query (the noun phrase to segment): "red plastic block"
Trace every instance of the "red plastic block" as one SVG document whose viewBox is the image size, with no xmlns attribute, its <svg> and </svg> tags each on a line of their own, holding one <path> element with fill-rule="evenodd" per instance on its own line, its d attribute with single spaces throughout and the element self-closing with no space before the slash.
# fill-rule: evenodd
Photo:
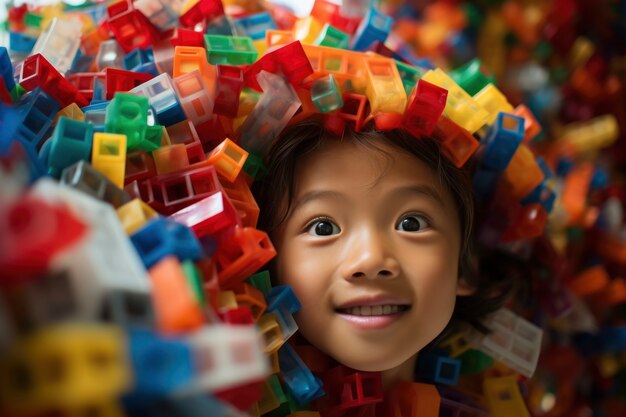
<svg viewBox="0 0 626 417">
<path fill-rule="evenodd" d="M 273 74 L 282 73 L 291 84 L 296 87 L 307 77 L 313 73 L 313 69 L 300 41 L 295 41 L 272 51 L 267 53 L 248 68 L 244 73 L 245 85 L 258 91 L 263 91 L 258 83 L 257 78 L 258 73 L 264 70 Z"/>
<path fill-rule="evenodd" d="M 59 73 L 53 65 L 49 63 L 45 57 L 40 54 L 35 54 L 25 59 L 22 64 L 19 83 L 25 90 L 30 91 L 40 87 L 54 99 L 63 108 L 75 102 L 79 107 L 83 107 L 89 104 L 86 98 L 69 82 Z"/>
<path fill-rule="evenodd" d="M 156 176 L 156 168 L 153 160 L 149 153 L 140 150 L 127 154 L 125 170 L 125 185 L 135 180 L 142 181 Z"/>
<path fill-rule="evenodd" d="M 181 24 L 188 27 L 192 27 L 196 24 L 205 21 L 209 21 L 224 14 L 223 4 L 221 0 L 199 0 L 198 2 L 182 14 L 179 18 Z"/>
<path fill-rule="evenodd" d="M 151 45 L 153 41 L 157 38 L 155 29 L 147 18 L 140 12 L 134 9 L 131 0 L 122 0 L 112 4 L 107 7 L 108 23 L 109 30 L 113 33 L 120 47 L 127 53 L 137 48 L 145 48 Z"/>
<path fill-rule="evenodd" d="M 239 410 L 246 411 L 262 398 L 262 393 L 263 381 L 257 381 L 240 386 L 220 391 L 213 393 L 216 397 L 223 401 L 231 404 Z"/>
<path fill-rule="evenodd" d="M 354 130 L 358 132 L 365 124 L 365 116 L 369 113 L 367 97 L 361 94 L 347 93 L 343 93 L 342 97 L 344 104 L 337 112 L 337 116 L 354 126 Z"/>
<path fill-rule="evenodd" d="M 1 101 L 6 104 L 13 104 L 13 101 L 11 97 L 10 93 L 4 83 L 0 80 L 0 101 Z"/>
<path fill-rule="evenodd" d="M 241 306 L 241 307 L 225 309 L 218 309 L 217 314 L 222 323 L 236 325 L 251 325 L 255 323 L 255 320 L 249 307 L 245 306 Z"/>
<path fill-rule="evenodd" d="M 501 242 L 508 242 L 523 239 L 530 239 L 542 235 L 544 231 L 548 216 L 546 211 L 540 203 L 534 203 L 523 206 L 517 215 L 510 224 L 508 228 L 504 232 L 501 238 Z"/>
<path fill-rule="evenodd" d="M 107 100 L 111 100 L 116 92 L 127 92 L 145 82 L 155 77 L 150 74 L 143 73 L 111 68 L 107 68 L 104 70 L 105 82 L 105 96 Z"/>
<path fill-rule="evenodd" d="M 324 386 L 328 394 L 328 414 L 333 415 L 338 414 L 343 411 L 371 404 L 375 404 L 383 401 L 383 390 L 380 372 L 367 372 L 357 371 L 341 365 L 330 370 L 323 375 Z"/>
<path fill-rule="evenodd" d="M 204 34 L 190 29 L 176 28 L 173 35 L 170 40 L 173 46 L 185 46 L 200 47 L 204 47 Z"/>
<path fill-rule="evenodd" d="M 55 254 L 80 240 L 87 231 L 86 225 L 72 215 L 65 207 L 26 197 L 18 201 L 8 208 L 4 215 L 0 216 L 0 270 L 3 278 L 0 282 L 0 286 L 37 275 L 46 271 L 49 262 Z"/>
<path fill-rule="evenodd" d="M 239 107 L 239 97 L 244 86 L 244 71 L 241 67 L 235 66 L 217 64 L 217 86 L 215 103 L 214 108 L 214 112 L 218 114 L 233 118 L 236 117 Z"/>
<path fill-rule="evenodd" d="M 195 164 L 205 160 L 206 159 L 200 139 L 196 130 L 193 124 L 190 120 L 185 120 L 167 127 L 166 129 L 170 138 L 171 144 L 184 144 L 187 151 L 187 154 L 190 164 Z"/>
<path fill-rule="evenodd" d="M 355 17 L 348 17 L 341 15 L 341 5 L 333 3 L 327 0 L 316 0 L 310 14 L 321 22 L 327 22 L 332 26 L 348 34 L 353 35 L 360 24 L 361 18 Z"/>
<path fill-rule="evenodd" d="M 223 181 L 222 186 L 225 192 L 237 211 L 243 227 L 256 227 L 259 218 L 260 210 L 246 180 L 245 176 L 240 174 L 237 178 L 234 183 Z"/>
<path fill-rule="evenodd" d="M 235 208 L 227 197 L 225 193 L 219 191 L 214 194 L 199 201 L 173 214 L 172 218 L 179 223 L 183 224 L 192 229 L 197 237 L 202 237 L 208 235 L 213 235 L 220 230 L 231 227 L 241 223 Z"/>
<path fill-rule="evenodd" d="M 84 96 L 86 100 L 90 101 L 92 100 L 96 84 L 96 82 L 101 81 L 104 86 L 105 77 L 104 73 L 75 73 L 68 75 L 67 79 L 71 84 L 77 88 L 78 92 Z"/>
<path fill-rule="evenodd" d="M 225 235 L 219 244 L 218 250 L 214 257 L 216 261 L 218 272 L 218 280 L 222 289 L 229 289 L 238 284 L 251 275 L 264 265 L 277 254 L 269 238 L 265 232 L 252 228 L 247 227 L 243 228 L 239 227 L 235 227 L 229 234 Z"/>
<path fill-rule="evenodd" d="M 429 135 L 433 132 L 442 113 L 446 105 L 447 95 L 447 90 L 423 80 L 419 80 L 417 84 L 413 89 L 410 96 L 403 122 L 403 127 L 409 132 L 417 137 L 424 135 Z"/>
</svg>

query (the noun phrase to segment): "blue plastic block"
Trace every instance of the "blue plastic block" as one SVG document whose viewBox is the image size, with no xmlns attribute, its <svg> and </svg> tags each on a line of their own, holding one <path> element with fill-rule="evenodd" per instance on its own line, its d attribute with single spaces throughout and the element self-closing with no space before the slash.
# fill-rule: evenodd
<svg viewBox="0 0 626 417">
<path fill-rule="evenodd" d="M 512 114 L 500 112 L 496 120 L 489 130 L 482 142 L 485 149 L 481 162 L 482 165 L 492 170 L 503 171 L 507 166 L 524 138 L 524 118 Z"/>
<path fill-rule="evenodd" d="M 609 175 L 605 169 L 601 167 L 597 167 L 594 172 L 590 184 L 590 190 L 597 190 L 603 188 L 607 186 L 609 182 Z"/>
<path fill-rule="evenodd" d="M 146 50 L 140 48 L 136 48 L 124 56 L 123 62 L 125 69 L 134 71 L 133 68 L 153 61 L 150 58 L 151 54 Z"/>
<path fill-rule="evenodd" d="M 9 49 L 14 52 L 30 53 L 34 46 L 38 38 L 29 37 L 17 32 L 9 32 Z"/>
<path fill-rule="evenodd" d="M 20 124 L 15 136 L 24 144 L 30 146 L 36 151 L 39 149 L 47 135 L 57 113 L 60 109 L 60 105 L 40 88 L 36 89 L 25 94 L 20 100 L 17 106 L 20 116 Z"/>
<path fill-rule="evenodd" d="M 0 45 L 0 75 L 4 84 L 9 92 L 15 87 L 15 81 L 13 77 L 13 69 L 11 61 L 6 47 Z"/>
<path fill-rule="evenodd" d="M 267 311 L 274 311 L 285 307 L 291 314 L 294 314 L 300 310 L 301 305 L 290 285 L 279 285 L 271 288 L 269 292 L 269 297 Z"/>
<path fill-rule="evenodd" d="M 557 160 L 556 172 L 556 176 L 563 177 L 567 176 L 574 166 L 574 162 L 573 159 L 563 156 Z"/>
<path fill-rule="evenodd" d="M 151 107 L 159 125 L 170 126 L 180 122 L 187 118 L 177 96 L 173 90 L 171 90 L 171 94 L 168 98 L 162 97 L 160 101 L 154 102 L 153 100 Z"/>
<path fill-rule="evenodd" d="M 444 351 L 440 349 L 424 351 L 419 353 L 417 367 L 417 373 L 420 378 L 432 383 L 451 385 L 455 385 L 458 381 L 461 370 L 461 360 L 447 357 Z"/>
<path fill-rule="evenodd" d="M 176 255 L 181 262 L 188 259 L 196 261 L 202 257 L 202 249 L 199 242 L 190 228 L 169 219 L 159 217 L 149 222 L 137 232 L 130 236 L 131 241 L 134 245 L 142 260 L 146 268 L 150 268 L 160 260 L 169 255 Z"/>
<path fill-rule="evenodd" d="M 540 203 L 549 215 L 553 209 L 556 198 L 556 195 L 554 191 L 547 186 L 547 182 L 548 181 L 544 180 L 530 193 L 525 197 L 521 201 L 522 205 L 525 205 L 533 203 Z"/>
<path fill-rule="evenodd" d="M 134 388 L 129 397 L 134 401 L 164 396 L 189 383 L 194 376 L 195 365 L 193 359 L 191 348 L 181 340 L 170 338 L 166 339 L 157 335 L 150 330 L 134 328 L 129 331 L 129 349 L 131 364 L 134 371 Z"/>
<path fill-rule="evenodd" d="M 393 21 L 391 17 L 381 13 L 372 7 L 364 17 L 354 35 L 352 40 L 351 49 L 357 51 L 364 51 L 373 43 L 377 41 L 384 42 L 388 37 Z"/>
<path fill-rule="evenodd" d="M 242 18 L 233 19 L 233 23 L 243 29 L 246 35 L 250 37 L 254 40 L 264 39 L 266 31 L 272 29 L 277 29 L 276 24 L 270 13 L 266 12 L 253 14 Z"/>
<path fill-rule="evenodd" d="M 325 395 L 321 381 L 313 375 L 309 368 L 304 363 L 291 346 L 287 342 L 278 350 L 279 365 L 282 375 L 284 383 L 289 391 L 293 396 L 298 404 L 302 405 L 310 402 L 315 399 Z"/>
<path fill-rule="evenodd" d="M 137 72 L 144 73 L 156 76 L 160 74 L 160 73 L 154 62 L 147 62 L 149 63 L 142 64 L 137 66 L 132 69 L 132 71 Z"/>
<path fill-rule="evenodd" d="M 50 139 L 46 144 L 49 151 L 49 154 L 46 160 L 48 167 L 48 174 L 57 178 L 59 177 L 64 169 L 81 160 L 89 161 L 91 157 L 93 137 L 93 125 L 89 123 L 74 120 L 64 116 L 60 116 L 56 126 Z M 40 157 L 43 158 L 40 151 Z"/>
<path fill-rule="evenodd" d="M 18 110 L 11 106 L 0 103 L 0 156 L 6 155 L 10 150 L 15 140 L 15 134 L 20 126 L 21 124 L 21 118 Z"/>
</svg>

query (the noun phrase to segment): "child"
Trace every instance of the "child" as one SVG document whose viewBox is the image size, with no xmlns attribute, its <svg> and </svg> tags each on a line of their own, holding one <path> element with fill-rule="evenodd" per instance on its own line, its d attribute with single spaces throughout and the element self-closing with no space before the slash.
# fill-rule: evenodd
<svg viewBox="0 0 626 417">
<path fill-rule="evenodd" d="M 332 136 L 314 119 L 286 128 L 267 156 L 269 174 L 254 190 L 262 212 L 259 226 L 269 232 L 277 252 L 272 270 L 279 283 L 291 285 L 303 306 L 296 318 L 301 334 L 313 345 L 347 367 L 364 371 L 380 371 L 384 388 L 400 380 L 412 380 L 418 353 L 454 322 L 465 321 L 480 327 L 480 318 L 502 306 L 509 290 L 488 276 L 476 273 L 477 266 L 471 255 L 471 231 L 473 219 L 473 199 L 467 170 L 458 169 L 441 155 L 438 143 L 430 137 L 415 138 L 400 130 L 380 132 L 370 128 L 357 133 L 347 128 L 343 137 Z"/>
</svg>

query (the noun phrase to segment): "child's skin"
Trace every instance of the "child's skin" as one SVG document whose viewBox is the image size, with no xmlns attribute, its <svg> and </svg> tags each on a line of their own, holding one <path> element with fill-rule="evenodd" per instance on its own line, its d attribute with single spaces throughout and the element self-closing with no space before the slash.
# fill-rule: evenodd
<svg viewBox="0 0 626 417">
<path fill-rule="evenodd" d="M 381 371 L 384 386 L 388 387 L 398 380 L 412 380 L 417 353 L 443 330 L 450 320 L 457 295 L 468 295 L 472 291 L 458 278 L 461 235 L 459 220 L 452 195 L 440 182 L 435 172 L 412 154 L 382 141 L 377 145 L 386 152 L 348 140 L 327 139 L 321 147 L 300 159 L 295 175 L 295 190 L 290 214 L 272 236 L 277 250 L 276 271 L 281 284 L 290 284 L 303 305 L 296 318 L 303 336 L 315 346 L 346 366 L 362 371 Z M 358 311 L 345 307 L 370 306 Z"/>
</svg>

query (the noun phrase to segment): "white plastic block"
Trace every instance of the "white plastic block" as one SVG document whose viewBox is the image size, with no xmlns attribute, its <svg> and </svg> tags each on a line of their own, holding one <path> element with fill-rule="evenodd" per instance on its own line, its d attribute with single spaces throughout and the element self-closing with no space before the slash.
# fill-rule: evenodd
<svg viewBox="0 0 626 417">
<path fill-rule="evenodd" d="M 51 22 L 45 30 L 39 36 L 31 52 L 31 56 L 38 53 L 42 54 L 62 75 L 69 70 L 80 46 L 82 31 L 82 22 L 77 19 L 67 19 L 53 18 Z"/>
<path fill-rule="evenodd" d="M 163 73 L 130 90 L 130 93 L 141 96 L 147 97 L 151 108 L 158 114 L 163 110 L 170 108 L 178 103 L 177 97 L 171 80 L 167 73 Z"/>
</svg>

